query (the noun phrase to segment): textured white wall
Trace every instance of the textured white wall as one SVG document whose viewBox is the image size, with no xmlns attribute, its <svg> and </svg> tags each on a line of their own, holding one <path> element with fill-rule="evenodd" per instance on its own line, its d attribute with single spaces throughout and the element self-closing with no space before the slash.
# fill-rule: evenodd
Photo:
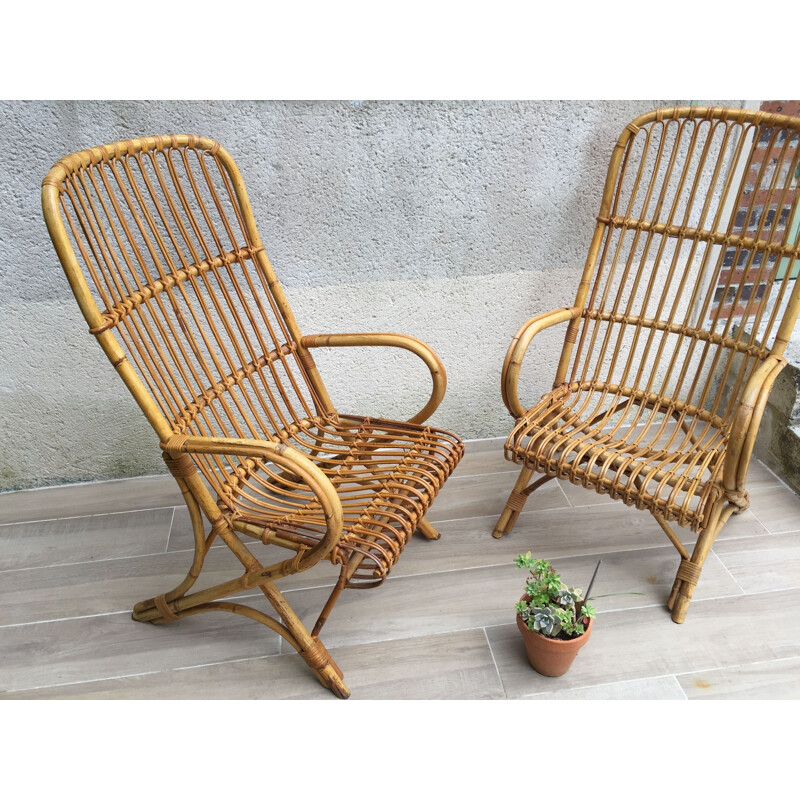
<svg viewBox="0 0 800 800">
<path fill-rule="evenodd" d="M 261 236 L 304 332 L 401 331 L 428 341 L 442 357 L 448 372 L 448 394 L 431 421 L 469 438 L 506 435 L 510 421 L 500 399 L 499 373 L 510 338 L 524 320 L 545 310 L 571 304 L 590 239 L 611 149 L 624 125 L 641 112 L 689 101 L 648 100 L 577 102 L 0 102 L 0 490 L 163 472 L 154 434 L 101 352 L 89 336 L 48 239 L 40 209 L 40 181 L 56 159 L 81 148 L 140 135 L 192 132 L 220 140 L 238 162 L 248 186 Z M 340 410 L 407 418 L 427 399 L 429 387 L 426 367 L 406 352 L 370 348 L 314 353 L 333 398 Z M 531 350 L 524 371 L 524 400 L 537 398 L 551 382 L 563 330 L 546 332 Z M 370 360 L 380 368 L 367 373 Z"/>
</svg>

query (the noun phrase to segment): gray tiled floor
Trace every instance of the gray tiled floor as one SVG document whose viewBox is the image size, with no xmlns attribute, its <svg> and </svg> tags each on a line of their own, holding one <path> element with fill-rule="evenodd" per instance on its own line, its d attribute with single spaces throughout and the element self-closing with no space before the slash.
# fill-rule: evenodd
<svg viewBox="0 0 800 800">
<path fill-rule="evenodd" d="M 708 560 L 685 624 L 674 626 L 664 605 L 678 562 L 677 554 L 649 515 L 568 484 L 551 481 L 532 496 L 512 533 L 497 541 L 490 533 L 515 479 L 516 467 L 503 459 L 501 439 L 469 442 L 465 458 L 429 513 L 443 536 L 436 542 L 414 537 L 385 585 L 369 592 L 344 592 L 322 636 L 343 671 L 353 699 L 631 699 L 800 698 L 800 633 L 795 623 L 800 601 L 800 499 L 766 468 L 754 461 L 749 475 L 752 508 L 730 521 Z M 0 698 L 287 698 L 334 699 L 276 633 L 243 618 L 229 615 L 197 615 L 170 626 L 141 625 L 129 619 L 132 604 L 178 584 L 190 564 L 192 540 L 188 516 L 170 477 L 152 477 L 0 495 Z M 551 560 L 570 584 L 585 585 L 598 559 L 603 560 L 593 592 L 599 613 L 592 635 L 569 672 L 560 679 L 543 678 L 528 666 L 514 621 L 513 604 L 521 593 L 525 576 L 510 563 L 517 553 L 529 550 Z M 337 575 L 330 565 L 321 565 L 281 585 L 294 608 L 311 623 Z M 210 550 L 201 586 L 235 577 L 238 564 L 223 544 Z M 692 543 L 692 534 L 681 530 L 682 540 Z"/>
</svg>

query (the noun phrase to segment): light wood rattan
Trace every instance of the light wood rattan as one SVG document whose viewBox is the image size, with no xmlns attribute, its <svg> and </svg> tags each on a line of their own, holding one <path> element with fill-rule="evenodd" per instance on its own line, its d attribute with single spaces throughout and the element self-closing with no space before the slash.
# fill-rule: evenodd
<svg viewBox="0 0 800 800">
<path fill-rule="evenodd" d="M 800 286 L 788 278 L 798 256 L 798 242 L 789 241 L 790 222 L 798 212 L 800 119 L 747 110 L 688 107 L 653 111 L 628 124 L 613 150 L 597 223 L 573 306 L 542 314 L 526 322 L 512 339 L 502 371 L 502 399 L 516 423 L 506 443 L 506 457 L 523 467 L 493 534 L 497 538 L 511 530 L 531 491 L 556 476 L 651 512 L 680 554 L 681 562 L 668 604 L 675 622 L 682 622 L 710 548 L 729 516 L 747 508 L 746 476 L 757 430 L 774 380 L 786 363 L 783 354 L 800 311 Z M 558 323 L 568 323 L 552 390 L 528 409 L 518 399 L 518 380 L 523 356 L 537 333 Z M 670 524 L 675 522 L 697 535 L 690 553 Z M 784 262 L 787 277 L 779 279 L 779 263 Z"/>
<path fill-rule="evenodd" d="M 185 497 L 194 527 L 195 553 L 189 574 L 177 588 L 135 605 L 133 619 L 160 624 L 200 612 L 217 610 L 248 616 L 277 632 L 300 653 L 325 687 L 341 698 L 349 695 L 340 671 L 319 639 L 320 630 L 344 587 L 373 587 L 383 582 L 415 530 L 431 540 L 439 535 L 423 516 L 464 452 L 462 442 L 451 433 L 422 424 L 442 401 L 446 385 L 445 368 L 427 344 L 406 335 L 369 333 L 302 336 L 260 241 L 241 174 L 230 156 L 217 142 L 194 135 L 138 138 L 85 150 L 63 158 L 46 174 L 42 189 L 43 212 L 52 241 L 89 328 L 158 434 L 166 463 Z M 428 404 L 407 422 L 340 415 L 333 406 L 311 354 L 313 347 L 384 346 L 405 348 L 423 359 L 434 385 Z M 310 632 L 275 585 L 277 581 L 325 560 L 340 566 L 339 578 Z M 243 574 L 217 586 L 188 594 L 201 572 L 205 555 L 218 536 L 243 565 Z M 223 598 L 255 588 L 264 593 L 277 617 Z M 249 539 L 283 553 L 275 563 L 264 563 L 243 543 Z M 109 446 L 114 448 L 115 431 L 109 431 Z"/>
</svg>

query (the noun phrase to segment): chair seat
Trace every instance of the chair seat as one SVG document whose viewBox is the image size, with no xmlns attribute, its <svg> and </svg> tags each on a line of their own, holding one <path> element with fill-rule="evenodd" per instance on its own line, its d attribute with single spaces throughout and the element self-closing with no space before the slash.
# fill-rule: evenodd
<svg viewBox="0 0 800 800">
<path fill-rule="evenodd" d="M 507 458 L 540 473 L 567 480 L 642 509 L 648 509 L 695 531 L 703 527 L 705 510 L 721 493 L 720 480 L 726 436 L 720 426 L 721 420 L 703 412 L 688 414 L 681 403 L 675 403 L 666 398 L 648 402 L 638 399 L 634 390 L 621 386 L 612 392 L 592 386 L 573 385 L 559 387 L 546 395 L 517 422 L 505 445 Z"/>
<path fill-rule="evenodd" d="M 342 503 L 344 522 L 342 538 L 329 559 L 335 563 L 359 562 L 346 586 L 364 588 L 382 583 L 439 491 L 463 455 L 463 443 L 451 433 L 433 427 L 365 417 L 339 417 L 305 420 L 286 440 L 288 444 L 305 452 L 330 478 Z M 326 524 L 318 502 L 289 476 L 277 472 L 271 463 L 262 459 L 249 459 L 243 467 L 227 477 L 229 493 L 221 495 L 220 505 L 233 512 L 234 526 L 255 525 L 285 540 L 308 546 L 316 544 L 326 532 Z"/>
</svg>

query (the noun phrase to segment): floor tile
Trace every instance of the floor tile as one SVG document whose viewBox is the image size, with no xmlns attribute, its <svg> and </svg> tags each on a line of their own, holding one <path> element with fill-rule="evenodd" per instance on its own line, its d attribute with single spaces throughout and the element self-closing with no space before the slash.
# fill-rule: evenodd
<svg viewBox="0 0 800 800">
<path fill-rule="evenodd" d="M 426 516 L 433 523 L 444 520 L 481 516 L 499 516 L 503 509 L 516 480 L 515 473 L 500 472 L 485 475 L 469 476 L 458 478 L 454 477 L 449 480 L 436 498 Z M 551 481 L 533 494 L 526 505 L 526 510 L 565 507 L 569 505 L 556 481 Z"/>
<path fill-rule="evenodd" d="M 504 449 L 505 437 L 500 438 L 465 442 L 465 454 L 451 477 L 462 477 L 479 474 L 486 474 L 494 472 L 508 472 L 519 473 L 520 466 L 505 459 Z"/>
<path fill-rule="evenodd" d="M 574 484 L 567 480 L 559 481 L 567 498 L 572 506 L 576 508 L 593 505 L 600 505 L 611 504 L 622 501 L 616 501 L 607 494 L 599 494 L 593 490 L 587 489 L 580 485 Z"/>
<path fill-rule="evenodd" d="M 700 670 L 725 668 L 743 664 L 800 656 L 800 630 L 795 623 L 800 599 L 800 590 L 743 595 L 710 600 L 694 600 L 683 625 L 672 624 L 667 610 L 662 605 L 598 614 L 590 641 L 581 649 L 569 672 L 557 679 L 546 678 L 533 671 L 528 664 L 519 632 L 514 623 L 486 629 L 507 696 L 514 697 L 554 690 L 553 681 L 558 680 L 561 689 L 581 688 L 626 680 L 639 680 Z"/>
<path fill-rule="evenodd" d="M 754 514 L 770 533 L 781 533 L 800 530 L 800 498 L 786 486 L 782 485 L 751 492 L 751 508 Z"/>
<path fill-rule="evenodd" d="M 770 470 L 761 462 L 753 458 L 750 463 L 746 479 L 747 489 L 751 492 L 765 488 L 775 486 L 785 486 L 781 479 Z"/>
<path fill-rule="evenodd" d="M 370 590 L 368 600 L 364 592 L 344 591 L 325 627 L 322 639 L 331 646 L 431 634 L 498 624 L 514 618 L 513 607 L 525 589 L 525 573 L 510 563 L 502 566 L 390 578 L 383 586 Z M 628 551 L 604 555 L 592 593 L 596 598 L 595 607 L 604 610 L 665 603 L 673 582 L 678 560 L 670 546 L 642 551 Z M 710 559 L 696 591 L 696 597 L 714 597 L 742 593 L 740 588 L 717 560 Z M 576 556 L 552 561 L 568 585 L 577 585 L 586 589 L 597 562 L 595 556 Z M 310 589 L 286 592 L 286 597 L 304 621 L 312 622 L 327 597 L 327 591 Z"/>
<path fill-rule="evenodd" d="M 344 592 L 321 635 L 343 669 L 354 699 L 515 698 L 571 700 L 618 699 L 800 698 L 800 637 L 793 624 L 800 601 L 800 499 L 758 461 L 752 461 L 748 481 L 753 506 L 727 523 L 705 565 L 686 623 L 674 626 L 664 605 L 678 565 L 678 556 L 651 515 L 566 482 L 550 481 L 532 496 L 511 533 L 496 541 L 490 535 L 520 469 L 503 458 L 503 438 L 467 443 L 466 455 L 428 514 L 442 535 L 436 542 L 413 536 L 384 586 L 365 592 Z M 129 618 L 132 604 L 177 586 L 192 563 L 193 539 L 188 513 L 171 476 L 155 476 L 0 495 L 0 693 L 0 697 L 196 697 L 333 699 L 289 646 L 261 625 L 231 614 L 201 614 L 164 627 L 135 623 Z M 513 606 L 522 592 L 525 575 L 512 564 L 515 555 L 528 551 L 552 561 L 568 584 L 585 587 L 599 558 L 602 562 L 592 594 L 599 614 L 594 633 L 567 675 L 554 680 L 539 676 L 528 666 L 513 618 Z M 278 584 L 309 626 L 313 623 L 337 576 L 338 569 L 326 562 Z M 239 576 L 242 567 L 223 543 L 212 547 L 195 590 Z M 266 565 L 286 556 L 285 551 L 250 542 L 254 554 Z M 258 590 L 241 593 L 247 603 L 266 610 L 267 602 Z M 690 550 L 697 536 L 676 526 L 678 536 Z"/>
<path fill-rule="evenodd" d="M 0 493 L 0 523 L 22 522 L 175 506 L 184 502 L 174 479 L 169 474 L 143 477 L 4 493 Z"/>
<path fill-rule="evenodd" d="M 126 611 L 130 612 L 136 603 L 173 589 L 182 582 L 192 564 L 193 552 L 183 551 L 138 557 L 114 559 L 54 567 L 17 570 L 0 574 L 0 626 Z M 244 573 L 241 563 L 224 544 L 209 550 L 201 574 L 189 593 L 239 577 Z M 339 575 L 339 568 L 323 561 L 308 570 L 288 577 L 280 582 L 280 590 L 325 586 L 332 587 Z M 286 557 L 286 551 L 275 547 L 265 548 L 258 542 L 253 550 L 264 563 L 273 563 Z M 262 597 L 258 588 L 231 597 Z"/>
<path fill-rule="evenodd" d="M 154 553 L 165 551 L 173 512 L 172 508 L 67 518 L 47 521 L 0 525 L 0 570 L 10 570 L 38 566 L 46 566 Z"/>
<path fill-rule="evenodd" d="M 35 688 L 87 680 L 93 680 L 279 653 L 279 638 L 277 634 L 251 620 L 232 614 L 199 614 L 171 624 L 157 626 L 133 621 L 128 613 L 123 613 L 36 624 L 0 628 L 0 691 Z"/>
<path fill-rule="evenodd" d="M 650 514 L 628 507 L 621 503 L 571 509 L 545 509 L 522 512 L 512 531 L 497 540 L 490 536 L 498 517 L 474 517 L 436 523 L 442 538 L 429 542 L 415 536 L 407 546 L 392 572 L 393 576 L 448 569 L 456 569 L 510 563 L 517 554 L 532 551 L 536 556 L 549 559 L 554 557 L 662 547 L 668 544 L 668 539 Z M 768 537 L 767 531 L 749 511 L 730 519 L 717 542 L 730 538 L 749 537 Z M 690 550 L 696 540 L 696 534 L 678 527 L 678 534 Z"/>
<path fill-rule="evenodd" d="M 494 539 L 491 534 L 498 517 L 475 517 L 438 523 L 437 528 L 441 535 L 440 539 L 431 542 L 413 537 L 392 572 L 392 576 L 513 563 L 514 556 L 531 550 L 537 557 L 545 558 L 664 546 L 665 536 L 652 519 L 636 513 L 621 505 L 608 508 L 548 509 L 522 512 L 513 530 L 499 539 Z"/>
<path fill-rule="evenodd" d="M 52 567 L 16 570 L 0 575 L 0 626 L 126 611 L 130 613 L 134 604 L 174 588 L 183 580 L 192 564 L 192 553 L 172 553 L 129 558 L 123 558 Z M 226 547 L 213 549 L 207 557 L 203 572 L 192 590 L 221 583 L 243 573 L 238 561 Z"/>
<path fill-rule="evenodd" d="M 800 658 L 783 659 L 714 670 L 677 675 L 677 679 L 690 700 L 706 700 L 710 699 L 723 700 L 800 700 Z"/>
<path fill-rule="evenodd" d="M 686 695 L 674 676 L 629 681 L 579 688 L 558 690 L 528 696 L 524 699 L 535 700 L 651 700 L 687 700 Z"/>
<path fill-rule="evenodd" d="M 714 551 L 721 561 L 745 592 L 751 593 L 783 589 L 800 588 L 800 531 L 783 534 L 774 534 L 764 537 L 718 541 L 714 546 Z"/>
<path fill-rule="evenodd" d="M 338 648 L 331 651 L 351 692 L 351 701 L 399 699 L 433 700 L 438 699 L 491 699 L 503 697 L 503 692 L 483 630 L 472 630 L 457 633 Z M 320 684 L 298 655 L 291 655 L 252 659 L 110 680 L 104 680 L 5 695 L 5 699 L 284 699 L 335 700 L 334 696 Z"/>
</svg>

